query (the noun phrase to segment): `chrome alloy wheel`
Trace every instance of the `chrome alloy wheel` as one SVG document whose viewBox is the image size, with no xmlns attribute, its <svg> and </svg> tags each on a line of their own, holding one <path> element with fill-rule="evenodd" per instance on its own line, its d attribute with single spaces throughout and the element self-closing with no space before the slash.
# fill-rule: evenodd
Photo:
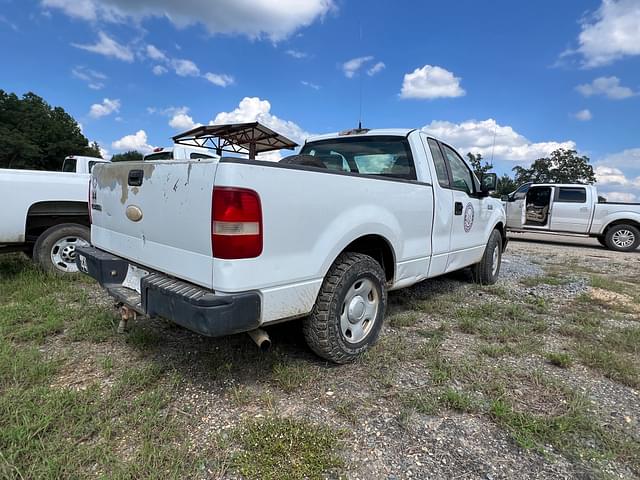
<svg viewBox="0 0 640 480">
<path fill-rule="evenodd" d="M 88 242 L 81 238 L 73 236 L 66 236 L 55 242 L 51 250 L 51 260 L 54 266 L 59 270 L 63 272 L 72 273 L 78 272 L 78 268 L 75 262 L 77 246 L 89 246 Z"/>
<path fill-rule="evenodd" d="M 500 250 L 500 246 L 496 245 L 493 251 L 492 258 L 492 263 L 491 267 L 492 271 L 492 276 L 495 276 L 497 273 L 499 268 Z"/>
<path fill-rule="evenodd" d="M 636 241 L 634 232 L 626 229 L 622 229 L 615 232 L 612 237 L 612 241 L 616 247 L 621 248 L 629 248 Z"/>
<path fill-rule="evenodd" d="M 380 295 L 373 282 L 366 278 L 362 278 L 355 281 L 346 294 L 341 310 L 340 323 L 342 334 L 347 342 L 355 344 L 361 342 L 370 332 L 374 324 L 380 305 Z"/>
</svg>

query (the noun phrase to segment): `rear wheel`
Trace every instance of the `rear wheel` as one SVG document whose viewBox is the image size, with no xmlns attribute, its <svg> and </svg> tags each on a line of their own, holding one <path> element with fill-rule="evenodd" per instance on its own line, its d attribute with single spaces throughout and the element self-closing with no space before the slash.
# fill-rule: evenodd
<svg viewBox="0 0 640 480">
<path fill-rule="evenodd" d="M 502 235 L 498 230 L 494 230 L 490 236 L 483 256 L 480 262 L 472 266 L 472 274 L 474 282 L 485 285 L 490 285 L 496 283 L 500 272 L 502 253 Z"/>
<path fill-rule="evenodd" d="M 377 341 L 383 322 L 387 299 L 385 274 L 380 264 L 371 257 L 360 253 L 346 252 L 339 256 L 330 269 L 324 280 L 314 308 L 309 317 L 303 320 L 303 330 L 307 343 L 316 354 L 335 363 L 347 363 L 353 361 Z"/>
<path fill-rule="evenodd" d="M 90 243 L 90 229 L 82 225 L 69 223 L 52 226 L 40 235 L 34 246 L 33 253 L 33 259 L 41 268 L 52 273 L 60 274 L 67 273 L 77 273 L 78 269 L 75 262 L 76 252 L 76 247 L 81 246 L 88 246 Z"/>
<path fill-rule="evenodd" d="M 616 225 L 608 229 L 605 235 L 606 246 L 612 250 L 624 252 L 629 252 L 635 250 L 640 244 L 640 230 L 633 225 L 619 224 L 621 225 Z"/>
</svg>

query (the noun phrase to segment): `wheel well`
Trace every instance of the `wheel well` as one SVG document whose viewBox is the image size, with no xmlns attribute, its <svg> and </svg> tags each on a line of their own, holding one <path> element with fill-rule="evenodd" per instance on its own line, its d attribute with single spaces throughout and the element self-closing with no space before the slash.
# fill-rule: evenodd
<svg viewBox="0 0 640 480">
<path fill-rule="evenodd" d="M 382 267 L 385 273 L 386 280 L 390 282 L 393 280 L 395 272 L 395 256 L 392 248 L 388 241 L 382 236 L 371 234 L 373 235 L 366 235 L 355 240 L 346 247 L 342 252 L 355 252 L 368 255 L 375 259 Z"/>
<path fill-rule="evenodd" d="M 606 235 L 608 230 L 613 227 L 619 225 L 630 225 L 640 229 L 640 223 L 637 222 L 633 220 L 627 219 L 621 219 L 619 220 L 615 220 L 608 224 L 603 231 L 602 235 Z"/>
<path fill-rule="evenodd" d="M 502 222 L 498 222 L 494 228 L 494 229 L 499 231 L 501 235 L 502 239 L 502 250 L 503 252 L 505 248 L 507 243 L 507 237 L 504 226 Z"/>
<path fill-rule="evenodd" d="M 56 201 L 52 202 L 39 202 L 32 205 L 27 214 L 25 229 L 26 238 L 27 242 L 34 242 L 44 231 L 53 226 L 65 223 L 75 223 L 89 227 L 90 225 L 88 210 L 88 204 L 85 202 L 61 201 Z"/>
</svg>

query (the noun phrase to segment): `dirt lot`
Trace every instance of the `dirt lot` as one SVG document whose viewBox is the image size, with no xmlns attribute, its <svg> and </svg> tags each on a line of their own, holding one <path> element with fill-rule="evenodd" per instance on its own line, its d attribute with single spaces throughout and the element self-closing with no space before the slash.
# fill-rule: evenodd
<svg viewBox="0 0 640 480">
<path fill-rule="evenodd" d="M 113 305 L 97 286 L 84 279 L 63 280 L 38 273 L 21 256 L 0 257 L 0 478 L 227 478 L 231 479 L 322 478 L 382 479 L 421 478 L 637 478 L 640 474 L 640 253 L 618 254 L 589 243 L 554 238 L 555 243 L 527 242 L 518 236 L 509 244 L 499 284 L 489 287 L 474 286 L 464 271 L 390 294 L 390 306 L 380 343 L 361 361 L 347 366 L 327 365 L 308 351 L 296 322 L 269 329 L 275 347 L 268 353 L 259 352 L 246 334 L 222 339 L 203 338 L 159 320 L 136 320 L 126 335 L 116 335 Z"/>
</svg>

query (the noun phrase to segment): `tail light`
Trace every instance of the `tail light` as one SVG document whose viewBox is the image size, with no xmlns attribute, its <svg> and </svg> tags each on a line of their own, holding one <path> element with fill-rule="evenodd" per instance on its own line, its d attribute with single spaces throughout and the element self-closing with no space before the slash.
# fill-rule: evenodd
<svg viewBox="0 0 640 480">
<path fill-rule="evenodd" d="M 260 198 L 257 192 L 248 189 L 229 187 L 214 187 L 212 198 L 212 252 L 214 257 L 224 259 L 234 259 L 253 258 L 262 254 L 263 244 L 262 212 Z"/>
</svg>

